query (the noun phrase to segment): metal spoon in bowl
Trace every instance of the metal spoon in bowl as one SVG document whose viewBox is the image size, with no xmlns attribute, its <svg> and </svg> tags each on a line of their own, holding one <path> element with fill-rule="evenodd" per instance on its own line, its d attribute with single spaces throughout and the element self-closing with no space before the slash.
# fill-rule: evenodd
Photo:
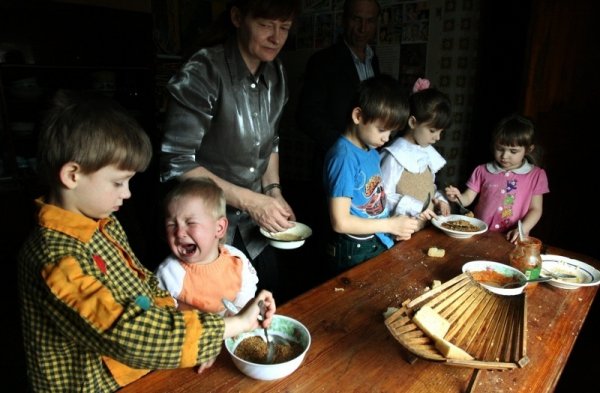
<svg viewBox="0 0 600 393">
<path fill-rule="evenodd" d="M 545 282 L 553 279 L 554 278 L 547 276 L 549 277 L 539 277 L 539 278 L 520 281 L 515 281 L 507 283 L 502 285 L 502 288 L 518 287 L 523 285 L 527 283 L 536 282 Z"/>
<path fill-rule="evenodd" d="M 275 346 L 274 342 L 269 340 L 269 336 L 268 333 L 267 328 L 263 327 L 264 332 L 267 345 L 267 352 L 266 363 L 269 364 L 273 362 L 273 359 L 275 351 Z M 265 319 L 265 308 L 263 300 L 258 301 L 258 306 L 260 310 L 261 322 Z"/>
<path fill-rule="evenodd" d="M 226 298 L 222 298 L 222 302 L 225 307 L 232 315 L 236 315 L 239 311 L 239 310 L 236 305 L 227 299 Z"/>
<path fill-rule="evenodd" d="M 278 345 L 283 345 L 290 346 L 290 343 L 284 338 L 276 334 L 272 334 L 269 336 L 266 328 L 263 328 L 265 333 L 265 340 L 267 343 L 268 348 L 267 357 L 267 363 L 272 363 L 275 351 L 275 347 Z M 222 297 L 222 302 L 227 310 L 231 312 L 235 316 L 239 311 L 238 307 L 230 301 Z M 264 304 L 261 299 L 259 302 L 259 307 L 262 313 L 258 316 L 261 323 L 264 318 Z"/>
<path fill-rule="evenodd" d="M 518 227 L 519 239 L 522 243 L 523 242 L 526 236 L 525 235 L 521 220 L 518 220 Z"/>
<path fill-rule="evenodd" d="M 466 215 L 472 212 L 468 209 L 464 207 L 466 206 L 463 205 L 461 200 L 460 197 L 457 196 L 457 203 L 459 207 L 459 211 L 461 215 Z"/>
<path fill-rule="evenodd" d="M 459 196 L 456 196 L 456 199 L 455 204 L 456 202 L 459 208 L 459 213 L 462 215 L 466 215 L 469 213 L 471 213 L 471 211 L 464 206 Z M 446 187 L 455 187 L 450 184 L 446 183 Z"/>
<path fill-rule="evenodd" d="M 556 280 L 565 279 L 573 279 L 578 277 L 575 275 L 563 273 L 555 273 L 543 268 L 542 267 L 542 272 L 545 276 L 549 276 L 553 279 L 558 279 Z"/>
</svg>

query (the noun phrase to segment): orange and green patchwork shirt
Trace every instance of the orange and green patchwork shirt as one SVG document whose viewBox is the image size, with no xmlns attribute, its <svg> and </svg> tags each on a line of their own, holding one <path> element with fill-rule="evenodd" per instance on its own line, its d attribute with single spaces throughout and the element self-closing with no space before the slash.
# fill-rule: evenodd
<svg viewBox="0 0 600 393">
<path fill-rule="evenodd" d="M 45 203 L 39 199 L 38 225 L 25 243 L 19 257 L 18 274 L 23 333 L 29 380 L 34 391 L 54 392 L 58 391 L 101 392 L 113 391 L 141 377 L 153 369 L 190 367 L 213 359 L 220 352 L 224 330 L 224 320 L 217 315 L 192 311 L 177 311 L 169 292 L 159 289 L 156 277 L 139 262 L 131 250 L 122 227 L 114 216 L 96 221 Z"/>
</svg>

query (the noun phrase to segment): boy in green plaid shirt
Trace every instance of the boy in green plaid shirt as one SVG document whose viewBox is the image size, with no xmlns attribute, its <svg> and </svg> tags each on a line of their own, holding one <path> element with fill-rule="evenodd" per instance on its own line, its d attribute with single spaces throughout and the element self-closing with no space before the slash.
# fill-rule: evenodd
<svg viewBox="0 0 600 393">
<path fill-rule="evenodd" d="M 60 92 L 55 99 L 40 135 L 38 165 L 41 177 L 49 186 L 47 195 L 38 199 L 38 224 L 20 252 L 18 269 L 19 293 L 22 305 L 22 324 L 29 380 L 34 391 L 97 392 L 114 391 L 141 377 L 153 369 L 183 368 L 199 365 L 198 372 L 210 367 L 221 349 L 223 339 L 258 327 L 258 301 L 262 299 L 268 307 L 264 326 L 269 326 L 276 307 L 271 293 L 262 290 L 237 316 L 224 318 L 195 310 L 178 311 L 169 293 L 159 288 L 157 278 L 140 263 L 131 250 L 123 229 L 113 213 L 130 197 L 129 182 L 136 172 L 145 170 L 150 161 L 152 149 L 148 137 L 135 120 L 113 101 L 103 98 Z"/>
</svg>

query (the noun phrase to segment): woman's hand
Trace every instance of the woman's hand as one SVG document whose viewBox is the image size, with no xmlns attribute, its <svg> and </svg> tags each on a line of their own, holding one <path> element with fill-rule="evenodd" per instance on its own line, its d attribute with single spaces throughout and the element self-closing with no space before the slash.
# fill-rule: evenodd
<svg viewBox="0 0 600 393">
<path fill-rule="evenodd" d="M 283 205 L 286 210 L 290 212 L 290 216 L 288 217 L 288 221 L 296 221 L 296 218 L 294 213 L 291 207 L 284 198 L 282 194 L 280 192 L 279 195 L 275 195 L 274 197 Z"/>
<path fill-rule="evenodd" d="M 223 190 L 226 198 L 227 204 L 248 213 L 253 220 L 260 226 L 271 232 L 279 232 L 294 226 L 288 221 L 295 221 L 295 216 L 293 211 L 283 197 L 279 188 L 274 188 L 267 193 L 270 195 L 265 195 L 246 188 L 235 185 L 215 175 L 203 167 L 198 167 L 185 173 L 182 178 L 198 177 L 203 176 L 209 177 L 215 181 Z M 277 154 L 272 154 L 271 161 L 276 161 Z M 277 166 L 270 162 L 269 168 L 274 168 Z"/>
<path fill-rule="evenodd" d="M 252 219 L 261 227 L 270 232 L 281 232 L 294 226 L 288 221 L 295 221 L 295 216 L 291 208 L 280 193 L 275 196 L 271 196 L 255 193 L 252 198 L 251 202 L 246 206 L 246 210 Z"/>
</svg>

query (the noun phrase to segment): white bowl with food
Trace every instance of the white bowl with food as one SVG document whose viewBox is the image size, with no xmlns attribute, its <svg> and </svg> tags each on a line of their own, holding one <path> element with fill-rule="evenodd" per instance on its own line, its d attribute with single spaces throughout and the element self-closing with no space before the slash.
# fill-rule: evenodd
<svg viewBox="0 0 600 393">
<path fill-rule="evenodd" d="M 483 221 L 476 218 L 462 215 L 451 214 L 447 216 L 439 215 L 431 221 L 433 225 L 451 237 L 463 239 L 472 237 L 472 236 L 484 233 L 488 230 L 488 225 Z"/>
<path fill-rule="evenodd" d="M 548 276 L 555 277 L 547 282 L 552 286 L 564 289 L 576 289 L 582 287 L 600 285 L 600 272 L 596 268 L 578 260 L 562 256 L 549 255 L 542 255 L 542 267 L 541 276 Z"/>
<path fill-rule="evenodd" d="M 283 378 L 294 372 L 301 364 L 311 344 L 311 336 L 308 330 L 302 323 L 290 317 L 276 314 L 273 318 L 270 326 L 267 330 L 269 337 L 275 335 L 284 340 L 285 344 L 276 344 L 276 349 L 272 364 L 265 364 L 267 348 L 264 338 L 264 329 L 260 328 L 225 340 L 225 346 L 231 357 L 233 362 L 240 371 L 251 378 L 259 380 L 274 380 Z"/>
<path fill-rule="evenodd" d="M 278 232 L 270 232 L 261 227 L 260 230 L 261 234 L 267 238 L 271 246 L 281 249 L 293 249 L 301 247 L 305 242 L 306 239 L 312 235 L 312 231 L 310 227 L 302 223 L 290 221 L 294 226 L 284 231 Z"/>
<path fill-rule="evenodd" d="M 503 263 L 481 260 L 465 263 L 462 268 L 463 273 L 468 273 L 469 276 L 489 291 L 496 294 L 508 296 L 512 296 L 521 294 L 526 286 L 527 277 L 521 271 Z M 502 287 L 508 284 L 508 287 Z"/>
</svg>

